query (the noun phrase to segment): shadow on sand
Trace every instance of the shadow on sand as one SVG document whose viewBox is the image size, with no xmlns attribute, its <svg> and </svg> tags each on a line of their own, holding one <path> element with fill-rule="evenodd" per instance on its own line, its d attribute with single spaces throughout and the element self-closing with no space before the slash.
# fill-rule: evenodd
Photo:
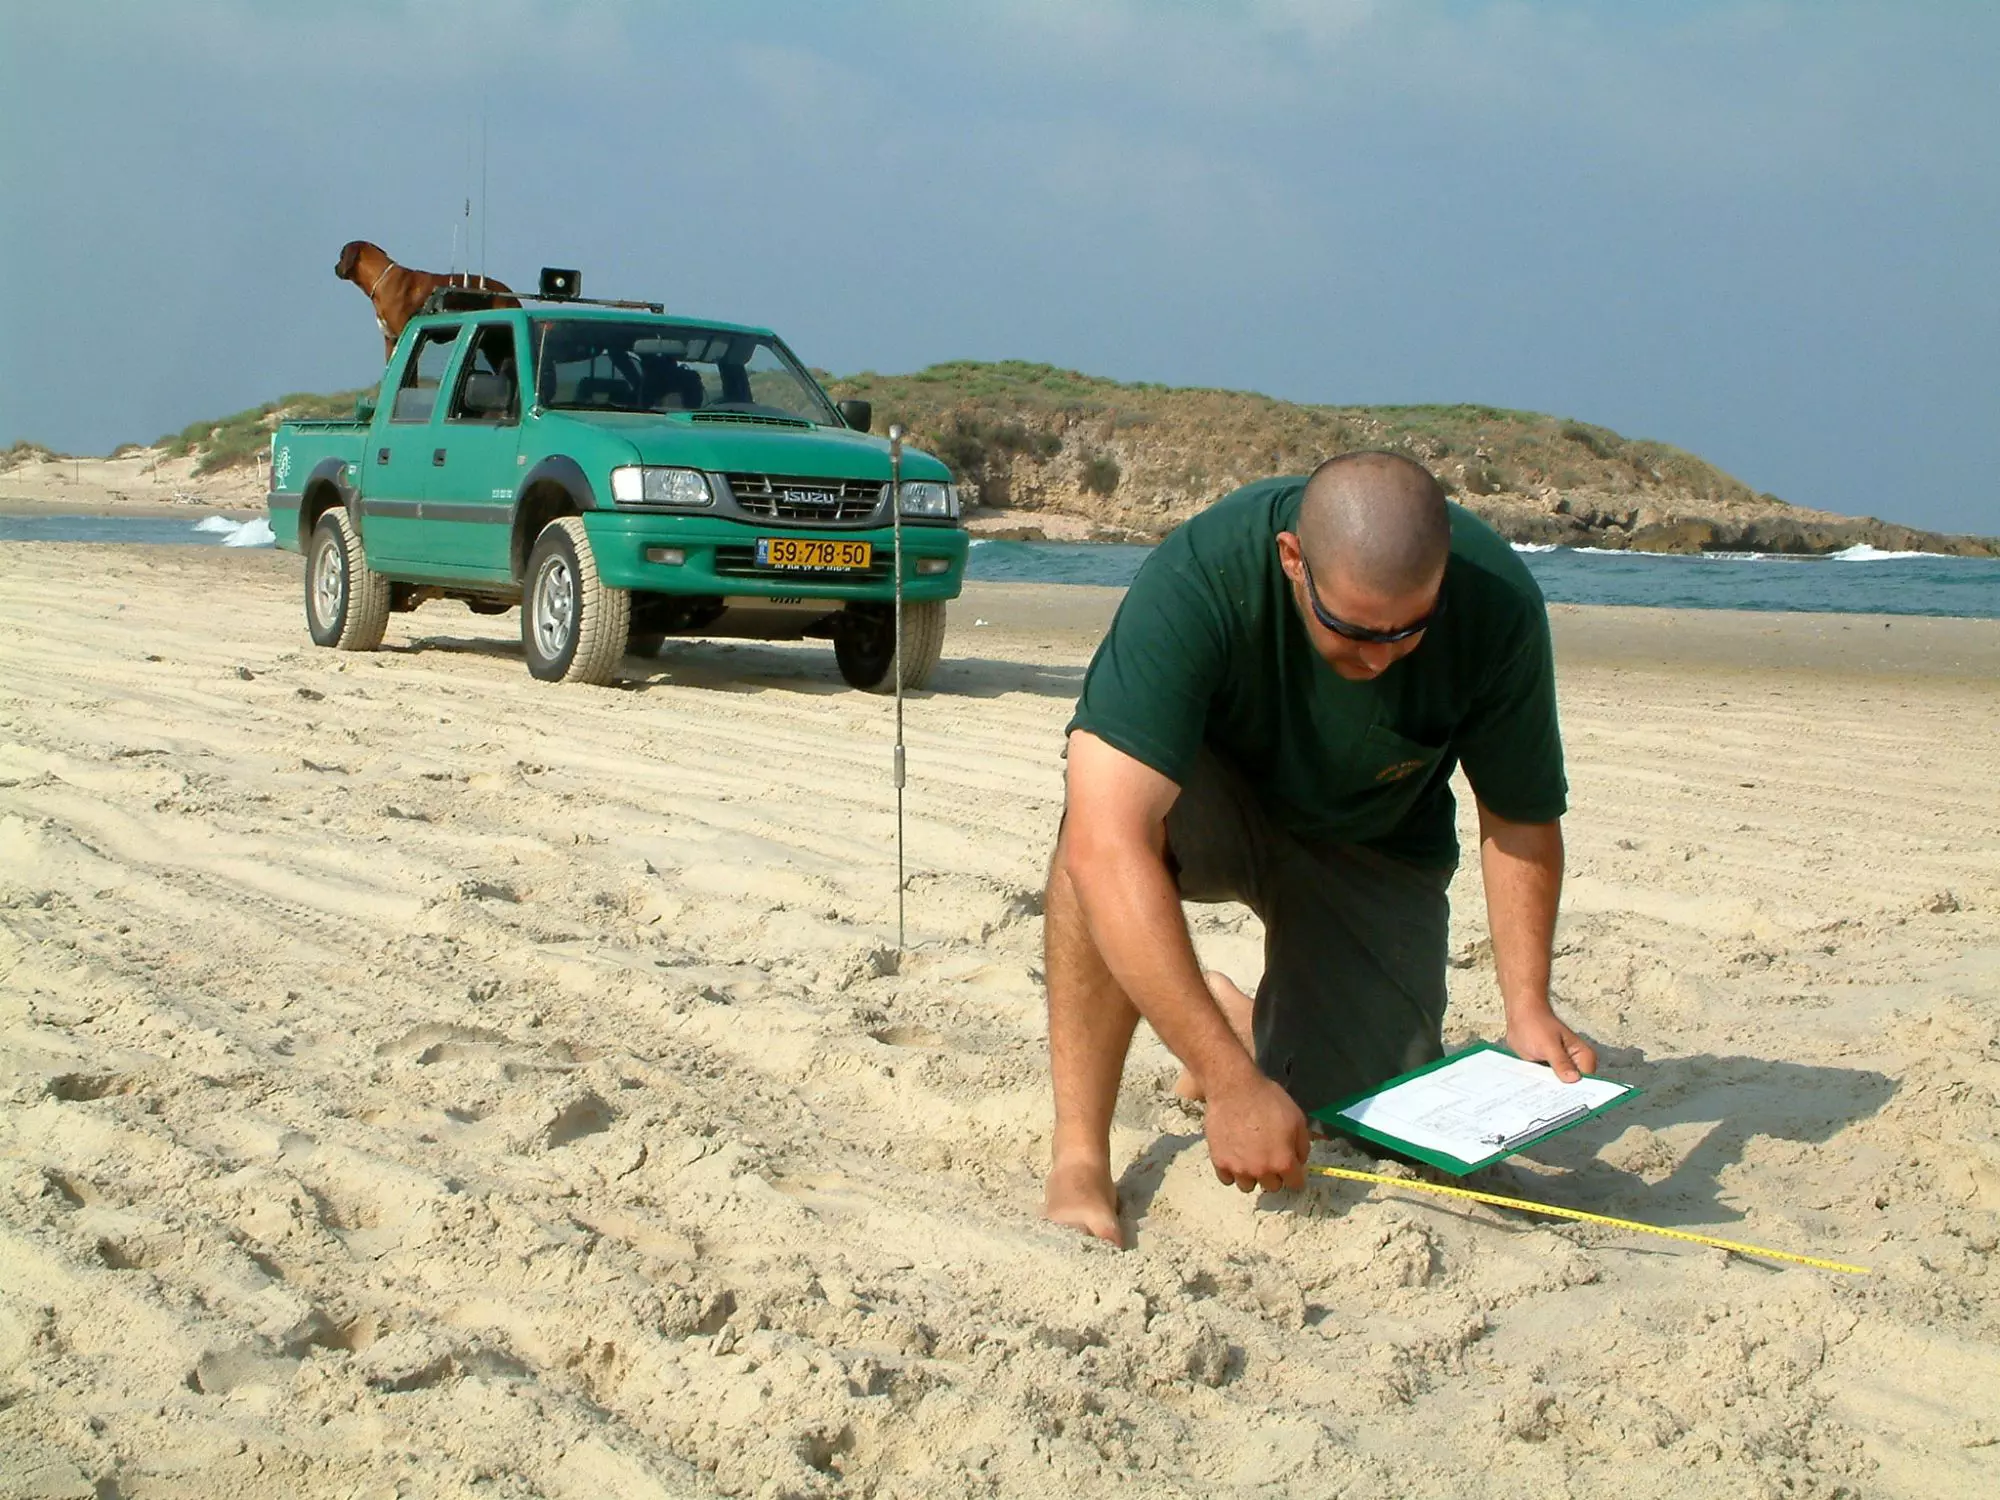
<svg viewBox="0 0 2000 1500">
<path fill-rule="evenodd" d="M 628 655 L 622 662 L 614 686 L 634 691 L 669 685 L 709 691 L 750 694 L 779 690 L 823 696 L 854 691 L 841 678 L 830 646 L 804 651 L 749 640 L 670 639 L 653 655 Z M 994 698 L 1017 693 L 1069 700 L 1079 695 L 1084 674 L 1082 668 L 993 659 L 946 657 L 937 667 L 926 689 L 906 695 L 915 702 L 934 697 Z M 417 637 L 403 644 L 382 646 L 383 652 L 402 655 L 457 654 L 520 661 L 519 642 L 495 637 L 466 637 L 439 634 Z"/>
<path fill-rule="evenodd" d="M 1639 1049 L 1600 1048 L 1600 1072 L 1644 1090 L 1640 1097 L 1524 1154 L 1540 1165 L 1563 1170 L 1565 1177 L 1548 1179 L 1548 1200 L 1572 1207 L 1633 1218 L 1666 1227 L 1739 1221 L 1746 1215 L 1720 1198 L 1723 1173 L 1742 1162 L 1746 1145 L 1757 1137 L 1823 1146 L 1848 1127 L 1877 1113 L 1896 1091 L 1898 1081 L 1877 1071 L 1811 1065 L 1739 1055 L 1697 1055 L 1648 1061 Z M 1649 1181 L 1646 1170 L 1624 1170 L 1600 1158 L 1605 1147 L 1636 1125 L 1668 1136 L 1663 1155 L 1674 1163 L 1665 1176 Z M 1708 1126 L 1691 1149 L 1682 1144 L 1684 1126 Z"/>
</svg>

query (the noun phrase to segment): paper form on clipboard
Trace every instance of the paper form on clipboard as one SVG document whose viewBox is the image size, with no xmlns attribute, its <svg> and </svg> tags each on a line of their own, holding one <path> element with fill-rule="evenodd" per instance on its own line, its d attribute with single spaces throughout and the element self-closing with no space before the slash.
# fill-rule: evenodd
<svg viewBox="0 0 2000 1500">
<path fill-rule="evenodd" d="M 1631 1086 L 1589 1076 L 1565 1085 L 1544 1065 L 1527 1062 L 1491 1044 L 1483 1044 L 1393 1080 L 1366 1095 L 1314 1112 L 1324 1123 L 1395 1149 L 1459 1176 L 1480 1168 L 1618 1105 L 1640 1091 Z"/>
</svg>

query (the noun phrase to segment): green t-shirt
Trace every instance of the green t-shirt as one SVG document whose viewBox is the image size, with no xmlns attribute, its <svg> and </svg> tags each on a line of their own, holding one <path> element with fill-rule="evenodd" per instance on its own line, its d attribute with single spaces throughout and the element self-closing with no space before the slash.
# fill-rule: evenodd
<svg viewBox="0 0 2000 1500">
<path fill-rule="evenodd" d="M 1071 729 L 1084 729 L 1182 785 L 1203 743 L 1243 773 L 1282 824 L 1310 843 L 1357 843 L 1423 865 L 1450 866 L 1457 858 L 1454 800 L 1448 782 L 1460 761 L 1478 798 L 1504 819 L 1544 823 L 1564 814 L 1566 793 L 1547 616 L 1538 586 L 1508 544 L 1474 514 L 1451 506 L 1452 545 L 1443 583 L 1443 613 L 1414 650 L 1370 682 L 1344 680 L 1314 650 L 1279 562 L 1275 536 L 1294 529 L 1305 480 L 1281 477 L 1240 489 L 1173 531 L 1141 567 L 1091 664 Z"/>
</svg>

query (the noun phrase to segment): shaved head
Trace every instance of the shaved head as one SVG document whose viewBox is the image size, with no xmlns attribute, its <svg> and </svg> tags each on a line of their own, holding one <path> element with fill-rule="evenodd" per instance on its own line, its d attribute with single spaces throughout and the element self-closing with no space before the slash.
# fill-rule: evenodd
<svg viewBox="0 0 2000 1500">
<path fill-rule="evenodd" d="M 1401 454 L 1368 451 L 1340 455 L 1321 464 L 1308 479 L 1296 529 L 1307 561 L 1319 575 L 1337 576 L 1365 590 L 1385 595 L 1406 595 L 1430 585 L 1444 568 L 1450 546 L 1450 525 L 1444 489 L 1428 470 Z"/>
</svg>

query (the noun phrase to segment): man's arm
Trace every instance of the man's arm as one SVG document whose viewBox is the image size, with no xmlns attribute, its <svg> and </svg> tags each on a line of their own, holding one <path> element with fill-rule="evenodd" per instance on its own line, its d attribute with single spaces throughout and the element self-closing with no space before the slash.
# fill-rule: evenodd
<svg viewBox="0 0 2000 1500">
<path fill-rule="evenodd" d="M 1168 1048 L 1189 1068 L 1208 1099 L 1206 1131 L 1217 1177 L 1242 1189 L 1300 1187 L 1310 1143 L 1303 1114 L 1281 1087 L 1264 1076 L 1236 1037 L 1203 980 L 1183 916 L 1177 890 L 1164 858 L 1164 820 L 1180 790 L 1171 780 L 1085 730 L 1070 735 L 1062 858 L 1092 938 L 1109 972 Z"/>
<path fill-rule="evenodd" d="M 1552 943 L 1562 884 L 1564 853 L 1560 820 L 1541 823 L 1511 822 L 1492 812 L 1482 802 L 1478 804 L 1482 868 L 1492 943 L 1505 1012 L 1507 1045 L 1523 1059 L 1546 1062 L 1565 1083 L 1596 1070 L 1596 1055 L 1590 1044 L 1562 1023 L 1552 1010 L 1549 995 Z"/>
</svg>

